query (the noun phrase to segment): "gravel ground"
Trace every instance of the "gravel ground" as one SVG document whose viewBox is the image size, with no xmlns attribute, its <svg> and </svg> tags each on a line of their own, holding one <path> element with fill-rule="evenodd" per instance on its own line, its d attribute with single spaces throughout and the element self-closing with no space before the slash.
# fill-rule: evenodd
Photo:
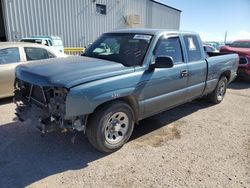
<svg viewBox="0 0 250 188">
<path fill-rule="evenodd" d="M 234 187 L 250 187 L 250 84 L 242 81 L 236 81 L 229 86 L 226 97 L 222 103 L 214 106 L 208 103 L 203 99 L 197 100 L 144 120 L 135 128 L 132 138 L 121 150 L 109 155 L 95 151 L 82 134 L 77 134 L 73 145 L 71 141 L 73 133 L 51 133 L 41 138 L 38 130 L 27 123 L 22 123 L 15 120 L 14 111 L 15 106 L 11 103 L 10 99 L 0 100 L 0 187 L 77 187 Z"/>
</svg>

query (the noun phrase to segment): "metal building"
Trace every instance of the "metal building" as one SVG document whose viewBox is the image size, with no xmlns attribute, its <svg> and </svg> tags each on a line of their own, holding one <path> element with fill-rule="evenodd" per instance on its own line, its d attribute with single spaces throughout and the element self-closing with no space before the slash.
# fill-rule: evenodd
<svg viewBox="0 0 250 188">
<path fill-rule="evenodd" d="M 100 35 L 104 32 L 120 29 L 134 27 L 175 29 L 179 29 L 181 11 L 177 9 L 152 0 L 0 0 L 0 40 L 16 41 L 24 37 L 29 37 L 33 35 L 56 35 L 62 38 L 66 47 L 83 47 L 95 40 Z"/>
</svg>

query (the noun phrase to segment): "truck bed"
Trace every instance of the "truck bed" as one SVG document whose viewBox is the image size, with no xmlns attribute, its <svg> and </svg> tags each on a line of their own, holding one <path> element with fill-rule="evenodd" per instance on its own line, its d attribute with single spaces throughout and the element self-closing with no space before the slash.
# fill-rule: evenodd
<svg viewBox="0 0 250 188">
<path fill-rule="evenodd" d="M 207 68 L 207 81 L 206 88 L 204 92 L 204 94 L 210 93 L 210 92 L 214 90 L 222 72 L 226 72 L 228 71 L 229 76 L 228 74 L 229 79 L 228 82 L 230 82 L 235 79 L 236 75 L 237 75 L 238 63 L 234 63 L 237 62 L 239 62 L 239 58 L 237 54 L 232 54 L 218 53 L 210 52 L 208 53 L 210 57 L 206 58 L 208 70 Z"/>
</svg>

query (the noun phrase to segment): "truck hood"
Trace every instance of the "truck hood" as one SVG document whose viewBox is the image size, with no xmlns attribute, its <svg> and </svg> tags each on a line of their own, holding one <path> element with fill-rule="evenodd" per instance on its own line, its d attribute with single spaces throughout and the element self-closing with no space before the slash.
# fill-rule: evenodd
<svg viewBox="0 0 250 188">
<path fill-rule="evenodd" d="M 231 53 L 236 53 L 240 55 L 241 56 L 243 56 L 250 55 L 250 48 L 238 48 L 226 46 L 224 48 L 223 46 L 221 50 L 222 52 Z"/>
<path fill-rule="evenodd" d="M 129 73 L 134 72 L 134 67 L 126 67 L 119 63 L 114 62 L 100 59 L 85 57 L 77 56 L 69 56 L 71 57 L 48 59 L 29 63 L 21 65 L 16 68 L 16 77 L 22 80 L 36 85 L 45 86 L 54 86 L 61 87 L 70 88 L 77 85 L 96 80 L 110 77 Z"/>
</svg>

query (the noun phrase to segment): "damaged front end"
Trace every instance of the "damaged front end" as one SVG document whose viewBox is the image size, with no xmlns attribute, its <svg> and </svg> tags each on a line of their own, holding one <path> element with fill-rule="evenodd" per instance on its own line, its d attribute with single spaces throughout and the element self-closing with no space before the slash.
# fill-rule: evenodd
<svg viewBox="0 0 250 188">
<path fill-rule="evenodd" d="M 24 121 L 29 120 L 36 124 L 39 129 L 42 133 L 50 132 L 55 130 L 60 129 L 64 131 L 70 130 L 85 131 L 85 127 L 87 119 L 87 116 L 79 116 L 65 119 L 65 107 L 66 99 L 68 91 L 66 88 L 52 87 L 48 87 L 40 86 L 25 82 L 16 78 L 14 86 L 15 87 L 14 96 L 14 103 L 17 105 L 16 110 L 16 114 L 20 121 Z"/>
</svg>

